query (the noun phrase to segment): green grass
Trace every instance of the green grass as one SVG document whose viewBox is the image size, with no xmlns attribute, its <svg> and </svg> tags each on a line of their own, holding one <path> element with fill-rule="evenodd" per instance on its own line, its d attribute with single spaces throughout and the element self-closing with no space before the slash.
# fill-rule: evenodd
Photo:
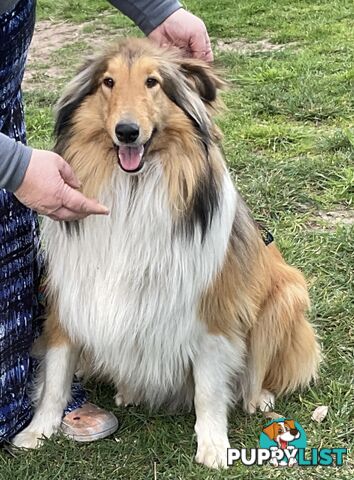
<svg viewBox="0 0 354 480">
<path fill-rule="evenodd" d="M 312 302 L 311 319 L 316 323 L 323 347 L 324 358 L 318 383 L 309 390 L 280 399 L 275 411 L 300 421 L 307 433 L 309 447 L 349 447 L 352 453 L 354 434 L 353 387 L 354 250 L 353 245 L 354 226 L 341 223 L 335 225 L 321 219 L 320 212 L 350 210 L 354 217 L 354 131 L 353 127 L 354 39 L 352 22 L 354 7 L 352 1 L 340 0 L 219 0 L 191 0 L 185 3 L 194 12 L 204 18 L 213 39 L 241 39 L 249 43 L 264 39 L 286 45 L 282 50 L 249 53 L 217 52 L 217 62 L 222 66 L 231 85 L 224 98 L 229 110 L 219 121 L 225 135 L 224 148 L 235 181 L 257 218 L 262 220 L 275 235 L 278 244 L 288 261 L 302 269 L 308 278 Z M 213 472 L 194 464 L 195 440 L 193 433 L 194 414 L 169 415 L 162 413 L 151 414 L 140 408 L 121 409 L 114 406 L 110 386 L 89 385 L 90 400 L 116 412 L 122 426 L 114 437 L 88 445 L 78 445 L 61 438 L 49 440 L 41 450 L 15 457 L 0 452 L 0 480 L 58 480 L 154 479 L 154 462 L 157 479 L 299 479 L 352 479 L 354 475 L 353 461 L 340 468 L 300 468 L 292 470 L 278 470 L 267 467 L 248 468 L 237 465 L 224 472 Z M 84 36 L 53 51 L 48 61 L 42 63 L 39 57 L 32 67 L 36 73 L 30 92 L 25 93 L 29 141 L 34 146 L 50 148 L 51 144 L 52 108 L 65 82 L 71 77 L 83 55 L 95 48 L 86 35 L 97 36 L 96 24 L 110 42 L 123 27 L 136 34 L 136 29 L 103 0 L 41 0 L 38 6 L 38 19 L 84 23 Z M 259 413 L 250 418 L 237 408 L 230 417 L 230 437 L 232 446 L 256 447 L 264 418 Z M 320 426 L 311 421 L 311 413 L 317 405 L 329 405 L 329 415 Z M 41 88 L 47 68 L 55 63 L 61 71 L 48 88 Z"/>
</svg>

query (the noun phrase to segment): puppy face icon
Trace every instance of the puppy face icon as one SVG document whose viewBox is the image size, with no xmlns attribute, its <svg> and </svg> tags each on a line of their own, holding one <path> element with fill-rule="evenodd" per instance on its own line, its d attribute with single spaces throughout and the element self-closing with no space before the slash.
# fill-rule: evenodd
<svg viewBox="0 0 354 480">
<path fill-rule="evenodd" d="M 284 450 L 288 448 L 288 444 L 294 440 L 299 438 L 301 434 L 295 425 L 295 420 L 285 420 L 278 422 L 274 422 L 266 427 L 263 428 L 263 432 L 267 435 L 269 439 L 275 441 L 278 447 Z"/>
</svg>

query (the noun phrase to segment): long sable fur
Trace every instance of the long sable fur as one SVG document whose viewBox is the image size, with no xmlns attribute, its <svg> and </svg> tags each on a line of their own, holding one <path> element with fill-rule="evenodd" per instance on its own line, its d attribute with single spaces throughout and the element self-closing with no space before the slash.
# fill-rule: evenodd
<svg viewBox="0 0 354 480">
<path fill-rule="evenodd" d="M 315 376 L 319 355 L 311 329 L 304 319 L 304 314 L 310 305 L 305 283 L 301 274 L 291 267 L 287 266 L 274 246 L 265 247 L 259 231 L 244 203 L 240 200 L 230 237 L 228 252 L 223 270 L 202 298 L 200 309 L 211 331 L 229 336 L 239 335 L 246 337 L 251 352 L 250 356 L 254 375 L 264 377 L 263 385 L 275 392 L 293 391 L 297 386 L 305 385 Z M 217 90 L 224 84 L 215 74 L 212 69 L 201 62 L 179 58 L 167 51 L 160 59 L 160 72 L 163 79 L 162 88 L 165 94 L 185 115 L 186 122 L 180 121 L 181 131 L 173 130 L 169 138 L 182 132 L 185 136 L 184 142 L 171 144 L 177 155 L 182 155 L 185 147 L 195 158 L 196 175 L 192 181 L 183 164 L 179 168 L 182 178 L 172 170 L 169 176 L 171 184 L 170 189 L 178 192 L 174 201 L 179 214 L 176 219 L 176 233 L 180 232 L 188 237 L 193 238 L 196 226 L 200 226 L 203 240 L 211 225 L 215 213 L 219 207 L 220 173 L 220 155 L 214 152 L 220 137 L 211 117 L 216 107 Z M 138 44 L 137 48 L 127 48 L 124 41 L 106 54 L 88 61 L 68 87 L 58 106 L 55 130 L 57 137 L 56 150 L 65 156 L 70 139 L 74 134 L 75 114 L 87 98 L 95 94 L 100 79 L 107 66 L 109 59 L 116 55 L 122 54 L 131 62 L 144 55 L 155 57 L 162 54 L 150 45 Z M 282 358 L 280 345 L 270 352 L 263 352 L 263 342 L 270 344 L 278 334 L 299 357 Z M 300 345 L 310 339 L 308 350 L 314 352 L 310 362 L 301 353 Z M 198 144 L 189 143 L 190 131 L 185 130 L 188 123 L 194 132 Z M 244 396 L 251 399 L 253 386 L 249 385 L 245 390 Z M 297 369 L 303 359 L 304 363 L 302 370 Z M 274 314 L 264 313 L 273 308 Z M 237 283 L 237 290 L 232 286 Z M 293 334 L 287 335 L 290 330 Z"/>
</svg>

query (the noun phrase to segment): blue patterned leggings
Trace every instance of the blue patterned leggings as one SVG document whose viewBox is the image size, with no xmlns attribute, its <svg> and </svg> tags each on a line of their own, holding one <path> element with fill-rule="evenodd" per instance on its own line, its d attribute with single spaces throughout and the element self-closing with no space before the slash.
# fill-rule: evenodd
<svg viewBox="0 0 354 480">
<path fill-rule="evenodd" d="M 36 213 L 22 205 L 12 193 L 0 189 L 0 444 L 15 435 L 30 421 L 32 413 L 30 402 L 27 392 L 36 366 L 29 354 L 34 340 L 40 333 L 43 308 L 39 301 L 38 291 L 42 267 L 39 252 L 39 234 L 38 221 Z M 21 142 L 26 143 L 24 119 L 20 86 L 22 81 L 28 49 L 33 33 L 35 17 L 35 0 L 20 0 L 12 11 L 0 15 L 0 131 L 5 134 Z M 78 407 L 85 399 L 85 394 L 80 385 L 73 386 L 73 402 L 68 406 L 68 411 Z"/>
</svg>

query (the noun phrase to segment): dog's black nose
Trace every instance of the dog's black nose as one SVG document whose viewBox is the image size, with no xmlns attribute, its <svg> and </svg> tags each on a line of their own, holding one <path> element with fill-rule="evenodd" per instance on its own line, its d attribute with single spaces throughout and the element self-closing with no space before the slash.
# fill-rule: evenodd
<svg viewBox="0 0 354 480">
<path fill-rule="evenodd" d="M 132 143 L 138 138 L 139 134 L 139 126 L 135 123 L 133 123 L 119 122 L 116 126 L 115 130 L 117 138 L 120 142 L 128 143 Z"/>
<path fill-rule="evenodd" d="M 290 431 L 291 435 L 296 436 L 298 434 L 298 430 L 296 428 L 294 429 L 290 429 Z"/>
</svg>

